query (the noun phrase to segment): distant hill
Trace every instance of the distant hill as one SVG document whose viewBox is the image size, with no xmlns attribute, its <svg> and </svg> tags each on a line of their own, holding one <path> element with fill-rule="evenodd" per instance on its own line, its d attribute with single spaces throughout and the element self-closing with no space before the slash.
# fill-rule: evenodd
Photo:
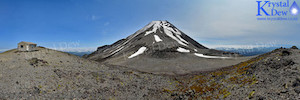
<svg viewBox="0 0 300 100">
<path fill-rule="evenodd" d="M 238 53 L 244 56 L 253 56 L 263 54 L 271 51 L 276 49 L 277 48 L 281 48 L 279 47 L 258 47 L 249 49 L 237 48 L 228 48 L 225 47 L 221 48 L 216 48 L 214 49 L 225 51 L 231 52 Z"/>
<path fill-rule="evenodd" d="M 9 49 L 0 49 L 0 53 L 7 51 Z"/>
<path fill-rule="evenodd" d="M 85 55 L 88 55 L 92 53 L 93 52 L 66 52 L 77 56 L 83 57 L 81 56 Z"/>
</svg>

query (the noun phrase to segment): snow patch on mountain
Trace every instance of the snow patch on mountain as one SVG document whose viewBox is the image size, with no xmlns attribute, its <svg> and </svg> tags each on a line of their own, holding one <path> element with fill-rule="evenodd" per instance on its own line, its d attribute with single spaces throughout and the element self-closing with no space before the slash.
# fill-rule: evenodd
<svg viewBox="0 0 300 100">
<path fill-rule="evenodd" d="M 147 31 L 145 34 L 145 36 L 152 33 L 156 33 L 156 32 L 161 26 L 160 27 L 160 22 L 159 21 L 155 21 L 153 22 L 154 24 L 152 28 L 154 28 L 150 31 Z"/>
<path fill-rule="evenodd" d="M 155 41 L 158 42 L 162 41 L 162 40 L 158 35 L 154 35 Z"/>
<path fill-rule="evenodd" d="M 159 23 L 161 22 L 159 21 L 153 21 L 141 29 L 137 31 L 137 32 L 132 35 L 130 35 L 127 39 L 126 37 L 127 40 L 121 45 L 125 45 L 135 37 L 144 32 L 148 29 L 152 27 L 153 25 L 153 27 L 152 31 L 147 32 L 146 31 L 145 36 L 151 33 L 155 32 L 155 34 L 157 30 L 160 26 Z"/>
<path fill-rule="evenodd" d="M 145 26 L 148 28 L 152 26 L 153 26 L 151 31 L 147 31 L 144 36 L 148 35 L 152 33 L 156 33 L 158 29 L 159 30 L 162 27 L 164 31 L 164 33 L 176 41 L 180 44 L 186 46 L 188 45 L 186 44 L 190 44 L 180 36 L 183 34 L 178 30 L 179 29 L 173 28 L 172 29 L 171 24 L 166 21 L 155 21 L 151 22 L 149 25 Z M 147 29 L 143 29 L 141 30 L 145 30 Z"/>
<path fill-rule="evenodd" d="M 155 24 L 159 22 L 160 21 L 153 21 L 141 29 L 136 32 L 135 34 L 139 34 L 146 31 L 146 30 L 150 28 Z"/>
<path fill-rule="evenodd" d="M 139 50 L 127 58 L 132 58 L 141 54 L 145 52 L 144 51 L 148 50 L 147 49 L 146 47 L 141 47 Z"/>
<path fill-rule="evenodd" d="M 224 59 L 227 58 L 231 58 L 229 57 L 225 57 L 213 56 L 209 56 L 197 53 L 195 53 L 193 54 L 199 57 L 208 58 L 220 58 Z"/>
<path fill-rule="evenodd" d="M 180 44 L 186 46 L 187 46 L 188 42 L 182 38 L 181 39 L 181 35 L 182 35 L 180 31 L 176 29 L 174 30 L 173 28 L 169 27 L 171 25 L 165 21 L 161 21 L 163 22 L 163 26 L 162 26 L 164 30 L 164 31 L 166 34 L 167 35 L 176 41 Z"/>
<path fill-rule="evenodd" d="M 176 51 L 181 52 L 183 52 L 186 53 L 191 51 L 180 47 L 176 49 L 178 50 Z"/>
</svg>

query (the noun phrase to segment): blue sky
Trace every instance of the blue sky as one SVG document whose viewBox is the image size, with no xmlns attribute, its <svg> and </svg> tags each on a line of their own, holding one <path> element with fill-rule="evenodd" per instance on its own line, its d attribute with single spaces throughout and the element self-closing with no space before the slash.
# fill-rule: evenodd
<svg viewBox="0 0 300 100">
<path fill-rule="evenodd" d="M 256 21 L 257 7 L 257 3 L 253 0 L 164 0 L 0 0 L 0 49 L 7 49 L 16 48 L 17 42 L 24 41 L 35 42 L 39 45 L 51 48 L 62 48 L 69 49 L 84 48 L 95 49 L 99 46 L 110 44 L 135 32 L 153 20 L 167 20 L 173 24 L 178 28 L 197 41 L 210 47 L 232 45 L 296 45 L 300 46 L 300 19 L 296 21 Z"/>
</svg>

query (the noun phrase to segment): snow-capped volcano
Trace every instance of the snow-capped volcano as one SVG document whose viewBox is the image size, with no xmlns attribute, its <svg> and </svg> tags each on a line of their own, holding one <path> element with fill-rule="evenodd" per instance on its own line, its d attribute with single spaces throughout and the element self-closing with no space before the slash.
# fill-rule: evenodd
<svg viewBox="0 0 300 100">
<path fill-rule="evenodd" d="M 226 59 L 233 55 L 237 56 L 237 54 L 210 49 L 200 44 L 181 31 L 173 25 L 167 21 L 152 21 L 147 25 L 133 34 L 124 39 L 119 40 L 111 45 L 107 45 L 100 47 L 94 52 L 86 57 L 89 59 L 98 61 L 103 62 L 108 62 L 114 64 L 120 63 L 120 65 L 128 65 L 128 63 L 133 63 L 137 64 L 136 62 L 142 59 L 145 61 L 153 59 L 157 60 L 158 59 L 165 59 L 170 60 L 180 58 L 185 57 L 189 58 L 193 57 L 205 59 Z"/>
<path fill-rule="evenodd" d="M 122 56 L 124 52 L 137 51 L 141 48 L 143 47 L 146 52 L 147 50 L 147 54 L 157 52 L 159 51 L 174 52 L 190 51 L 191 53 L 195 53 L 200 49 L 209 49 L 204 46 L 198 43 L 178 29 L 173 25 L 167 21 L 153 21 L 147 25 L 143 28 L 139 30 L 125 39 L 120 40 L 113 44 L 100 47 L 99 47 L 97 51 L 92 54 L 99 54 L 102 56 L 96 55 L 90 55 L 89 58 L 96 60 L 109 57 L 116 56 L 122 54 Z"/>
</svg>

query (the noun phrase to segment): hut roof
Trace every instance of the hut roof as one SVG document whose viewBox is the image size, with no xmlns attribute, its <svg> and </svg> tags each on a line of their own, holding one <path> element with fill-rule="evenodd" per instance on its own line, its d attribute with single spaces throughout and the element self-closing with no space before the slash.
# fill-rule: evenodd
<svg viewBox="0 0 300 100">
<path fill-rule="evenodd" d="M 20 44 L 22 43 L 27 44 L 35 44 L 36 46 L 36 44 L 31 42 L 27 42 L 21 41 L 23 42 L 17 43 Z"/>
</svg>

